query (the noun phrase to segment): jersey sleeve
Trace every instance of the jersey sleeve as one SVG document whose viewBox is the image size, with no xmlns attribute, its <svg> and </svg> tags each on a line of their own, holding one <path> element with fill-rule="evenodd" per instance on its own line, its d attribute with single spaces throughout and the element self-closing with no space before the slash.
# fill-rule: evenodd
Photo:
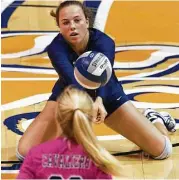
<svg viewBox="0 0 179 180">
<path fill-rule="evenodd" d="M 26 156 L 24 161 L 21 166 L 20 171 L 18 175 L 17 179 L 34 179 L 35 177 L 35 170 L 36 168 L 33 162 L 32 156 L 32 152 L 30 151 L 27 156 Z"/>
<path fill-rule="evenodd" d="M 68 58 L 68 57 L 65 52 L 59 50 L 61 47 L 56 44 L 53 45 L 48 47 L 47 52 L 52 64 L 56 71 L 59 75 L 60 76 L 62 76 L 67 83 L 68 85 L 72 85 L 72 84 L 81 89 L 83 89 L 81 85 L 77 82 L 74 76 L 74 68 L 72 64 L 70 62 Z M 62 48 L 63 50 L 63 47 Z"/>
<path fill-rule="evenodd" d="M 111 64 L 113 68 L 114 63 L 115 53 L 115 44 L 113 40 L 108 36 L 106 35 L 101 36 L 97 41 L 96 44 L 96 50 L 94 51 L 100 52 L 107 56 L 111 63 Z"/>
</svg>

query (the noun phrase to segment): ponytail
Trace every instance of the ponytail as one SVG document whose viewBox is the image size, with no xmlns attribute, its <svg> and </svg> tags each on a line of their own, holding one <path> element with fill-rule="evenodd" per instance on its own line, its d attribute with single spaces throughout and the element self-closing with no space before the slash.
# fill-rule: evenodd
<svg viewBox="0 0 179 180">
<path fill-rule="evenodd" d="M 96 137 L 93 131 L 91 126 L 92 126 L 89 120 L 86 116 L 82 111 L 78 109 L 74 112 L 73 123 L 73 128 L 74 138 L 76 139 L 77 143 L 81 144 L 87 153 L 97 166 L 106 173 L 109 174 L 116 176 L 120 176 L 122 175 L 121 170 L 122 168 L 119 163 L 117 159 L 116 159 L 106 150 L 101 146 Z"/>
</svg>

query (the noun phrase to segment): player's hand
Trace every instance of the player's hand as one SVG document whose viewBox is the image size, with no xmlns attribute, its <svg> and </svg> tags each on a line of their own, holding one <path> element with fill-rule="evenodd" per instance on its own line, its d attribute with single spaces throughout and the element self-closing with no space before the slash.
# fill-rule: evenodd
<svg viewBox="0 0 179 180">
<path fill-rule="evenodd" d="M 97 124 L 104 122 L 104 120 L 107 115 L 106 109 L 105 108 L 103 104 L 103 101 L 101 97 L 97 97 L 93 105 L 93 119 L 92 119 L 94 123 L 99 123 Z"/>
</svg>

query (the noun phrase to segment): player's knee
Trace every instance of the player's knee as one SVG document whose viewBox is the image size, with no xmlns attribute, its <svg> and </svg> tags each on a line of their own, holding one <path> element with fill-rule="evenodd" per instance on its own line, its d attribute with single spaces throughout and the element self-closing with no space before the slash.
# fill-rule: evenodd
<svg viewBox="0 0 179 180">
<path fill-rule="evenodd" d="M 158 156 L 157 157 L 153 157 L 153 159 L 161 160 L 164 159 L 168 158 L 172 153 L 172 145 L 168 137 L 167 136 L 163 136 L 165 137 L 165 144 L 163 152 Z"/>
<path fill-rule="evenodd" d="M 25 157 L 25 154 L 21 149 L 17 148 L 16 151 L 16 157 L 21 161 L 23 161 Z"/>
<path fill-rule="evenodd" d="M 26 144 L 21 143 L 21 142 L 20 140 L 16 150 L 16 156 L 19 160 L 23 161 L 29 150 L 28 146 L 24 145 Z"/>
</svg>

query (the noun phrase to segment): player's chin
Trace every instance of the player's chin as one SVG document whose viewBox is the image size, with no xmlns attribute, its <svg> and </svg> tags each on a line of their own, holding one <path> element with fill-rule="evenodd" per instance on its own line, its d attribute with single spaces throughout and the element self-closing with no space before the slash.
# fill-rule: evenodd
<svg viewBox="0 0 179 180">
<path fill-rule="evenodd" d="M 75 45 L 76 44 L 80 44 L 82 41 L 80 37 L 79 36 L 77 37 L 70 37 L 70 39 L 69 40 L 71 44 Z"/>
</svg>

